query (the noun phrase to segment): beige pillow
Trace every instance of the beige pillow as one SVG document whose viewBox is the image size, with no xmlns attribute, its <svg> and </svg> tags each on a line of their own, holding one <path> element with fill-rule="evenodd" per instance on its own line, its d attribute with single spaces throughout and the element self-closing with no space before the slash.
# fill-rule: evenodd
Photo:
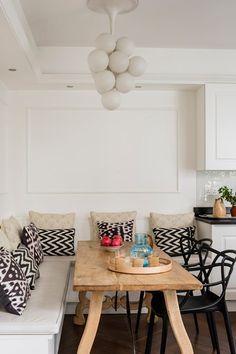
<svg viewBox="0 0 236 354">
<path fill-rule="evenodd" d="M 29 211 L 29 220 L 36 225 L 36 227 L 44 229 L 69 229 L 74 227 L 75 223 L 75 213 L 60 214 L 56 213 L 41 213 L 33 211 Z"/>
<path fill-rule="evenodd" d="M 110 223 L 117 222 L 124 222 L 132 220 L 134 220 L 134 226 L 132 238 L 134 239 L 134 235 L 136 228 L 136 219 L 137 213 L 136 211 L 120 212 L 96 212 L 92 211 L 90 212 L 91 220 L 92 238 L 95 239 L 99 238 L 99 232 L 97 224 L 98 221 L 103 222 L 101 221 L 108 222 L 112 222 Z"/>
<path fill-rule="evenodd" d="M 12 215 L 10 218 L 2 220 L 2 231 L 4 232 L 8 239 L 10 243 L 10 250 L 12 251 L 16 249 L 21 241 L 22 228 L 18 221 Z"/>
<path fill-rule="evenodd" d="M 194 214 L 193 212 L 180 214 L 161 214 L 153 212 L 151 212 L 150 215 L 150 231 L 153 237 L 153 231 L 151 231 L 155 228 L 178 228 L 190 226 L 193 226 L 194 222 Z"/>
<path fill-rule="evenodd" d="M 0 231 L 0 247 L 4 247 L 6 250 L 11 251 L 11 246 L 10 242 L 5 233 L 1 230 Z"/>
</svg>

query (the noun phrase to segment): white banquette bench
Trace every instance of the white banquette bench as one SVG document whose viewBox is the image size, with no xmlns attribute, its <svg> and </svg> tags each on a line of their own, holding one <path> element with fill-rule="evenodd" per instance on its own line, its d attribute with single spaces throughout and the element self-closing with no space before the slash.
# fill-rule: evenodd
<svg viewBox="0 0 236 354">
<path fill-rule="evenodd" d="M 74 256 L 45 256 L 42 264 L 40 264 L 40 277 L 36 282 L 36 288 L 31 292 L 31 296 L 27 303 L 26 308 L 21 316 L 18 316 L 8 313 L 0 306 L 0 348 L 2 354 L 57 354 L 60 340 L 64 316 L 65 313 L 73 313 L 75 309 L 75 305 L 78 300 L 78 294 L 73 291 L 72 287 L 74 267 Z M 94 229 L 97 220 L 111 221 L 116 220 L 118 214 L 118 221 L 131 217 L 136 217 L 136 212 L 129 212 L 126 213 L 91 213 L 91 219 L 88 223 L 88 228 L 93 231 L 87 231 L 87 237 L 80 237 L 76 231 L 75 244 L 76 246 L 78 239 L 87 239 L 96 237 L 98 232 Z M 164 221 L 158 220 L 162 222 L 163 227 L 177 225 L 176 227 L 184 226 L 193 222 L 193 213 L 182 214 L 182 221 L 179 215 L 168 219 L 172 216 L 164 217 Z M 156 215 L 153 220 L 152 216 L 150 225 L 147 217 L 146 220 L 137 219 L 137 229 L 142 232 L 147 231 L 149 226 L 154 227 Z M 79 226 L 77 222 L 75 226 L 84 230 L 84 224 Z M 21 218 L 21 225 L 25 222 Z M 53 223 L 49 222 L 49 226 L 51 227 Z M 46 214 L 50 217 L 54 214 Z"/>
<path fill-rule="evenodd" d="M 26 307 L 21 315 L 18 315 L 7 312 L 3 305 L 0 305 L 0 352 L 3 354 L 54 354 L 58 353 L 60 339 L 66 307 L 68 289 L 69 285 L 72 294 L 72 285 L 69 281 L 73 275 L 73 265 L 75 256 L 53 255 L 55 256 L 45 255 L 43 261 L 39 266 L 40 277 L 35 282 L 35 287 L 26 303 Z M 14 251 L 19 243 L 19 237 L 22 232 L 22 225 L 27 225 L 32 218 L 24 217 L 17 218 L 11 217 L 2 221 L 0 239 L 0 246 L 4 247 L 10 251 Z M 44 219 L 42 224 L 39 219 L 39 227 L 47 229 L 64 229 L 74 227 L 75 221 L 75 213 L 65 214 L 67 219 L 63 219 L 62 215 L 56 214 L 44 214 L 52 220 Z M 77 245 L 77 236 L 74 241 Z"/>
<path fill-rule="evenodd" d="M 68 285 L 69 276 L 71 268 L 71 262 L 69 259 L 57 260 L 56 259 L 50 260 L 48 256 L 40 266 L 40 278 L 37 280 L 36 289 L 31 292 L 31 296 L 27 303 L 26 308 L 21 316 L 17 316 L 6 312 L 2 310 L 0 312 L 0 346 L 2 354 L 56 354 L 58 351 L 63 322 L 66 306 L 66 296 Z"/>
</svg>

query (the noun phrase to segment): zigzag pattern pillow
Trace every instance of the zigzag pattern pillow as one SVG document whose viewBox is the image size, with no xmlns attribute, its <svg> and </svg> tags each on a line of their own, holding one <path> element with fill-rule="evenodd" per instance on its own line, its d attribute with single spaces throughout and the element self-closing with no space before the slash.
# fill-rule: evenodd
<svg viewBox="0 0 236 354">
<path fill-rule="evenodd" d="M 36 262 L 36 263 L 39 267 L 39 264 L 43 262 L 43 252 L 38 233 L 36 226 L 32 223 L 30 225 L 26 226 L 23 228 L 22 237 L 22 242 L 29 250 L 31 254 L 34 258 Z"/>
<path fill-rule="evenodd" d="M 12 256 L 10 252 L 1 247 L 0 250 L 0 302 L 5 308 L 9 312 L 13 314 L 21 315 L 24 310 L 26 306 L 26 303 L 30 295 L 30 291 L 28 283 L 24 274 L 21 268 L 16 262 Z"/>
<path fill-rule="evenodd" d="M 195 226 L 188 226 L 190 227 L 176 228 L 154 228 L 153 231 L 155 238 L 155 244 L 167 253 L 168 255 L 173 256 L 177 256 L 181 255 L 181 253 L 180 238 L 183 236 L 191 238 L 194 238 Z M 188 246 L 187 240 L 182 243 L 183 249 L 185 245 L 187 248 Z"/>
<path fill-rule="evenodd" d="M 12 255 L 15 260 L 19 265 L 23 271 L 27 280 L 31 290 L 35 289 L 35 282 L 39 277 L 39 268 L 29 250 L 26 246 L 22 245 L 20 245 L 17 249 L 12 252 Z"/>
<path fill-rule="evenodd" d="M 101 239 L 105 235 L 110 237 L 111 238 L 115 235 L 121 235 L 124 241 L 128 241 L 128 242 L 132 241 L 133 230 L 134 226 L 134 220 L 128 220 L 130 221 L 122 222 L 103 222 L 98 221 L 97 224 L 99 231 L 99 235 Z"/>
<path fill-rule="evenodd" d="M 64 255 L 70 256 L 75 254 L 74 249 L 74 242 L 75 230 L 76 229 L 73 228 L 69 229 L 54 229 L 48 230 L 42 229 L 38 229 L 38 232 L 44 255 L 56 256 L 66 256 Z"/>
</svg>

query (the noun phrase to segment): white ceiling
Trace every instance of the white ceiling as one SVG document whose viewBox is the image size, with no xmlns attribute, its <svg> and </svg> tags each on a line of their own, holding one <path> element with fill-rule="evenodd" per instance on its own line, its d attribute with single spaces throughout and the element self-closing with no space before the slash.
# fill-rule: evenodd
<svg viewBox="0 0 236 354">
<path fill-rule="evenodd" d="M 236 48 L 236 23 L 235 19 L 236 9 L 236 0 L 139 0 L 139 6 L 132 12 L 119 16 L 116 23 L 116 35 L 125 35 L 133 39 L 138 47 L 211 48 Z M 86 5 L 86 0 L 20 0 L 23 9 L 37 45 L 42 46 L 93 46 L 94 40 L 98 34 L 109 30 L 109 25 L 107 16 L 102 14 L 95 13 L 89 10 Z"/>
<path fill-rule="evenodd" d="M 107 15 L 95 13 L 88 9 L 86 5 L 86 0 L 0 0 L 0 80 L 10 89 L 65 89 L 66 85 L 73 84 L 75 89 L 84 89 L 94 87 L 87 65 L 87 54 L 94 45 L 95 38 L 101 33 L 109 31 L 109 23 Z M 188 50 L 200 48 L 205 49 L 220 49 L 224 56 L 231 56 L 231 60 L 223 67 L 231 69 L 219 73 L 219 65 L 214 62 L 215 66 L 208 63 L 208 68 L 212 69 L 212 75 L 221 74 L 220 81 L 231 79 L 230 75 L 234 69 L 233 59 L 236 54 L 236 23 L 235 19 L 236 9 L 236 0 L 139 0 L 139 6 L 132 12 L 117 17 L 115 33 L 117 37 L 125 35 L 134 41 L 139 50 L 137 54 L 145 57 L 148 61 L 148 80 L 144 79 L 142 85 L 146 81 L 146 85 L 158 85 L 158 80 L 154 79 L 155 72 L 160 79 L 160 73 L 168 74 L 167 61 L 171 71 L 167 83 L 172 81 L 172 71 L 182 75 L 181 58 L 186 57 L 186 52 L 177 53 L 177 57 L 173 56 L 171 51 L 163 52 L 158 51 L 158 48 L 184 48 Z M 199 75 L 205 75 L 204 68 L 199 65 Z M 195 52 L 190 52 L 190 58 L 197 58 Z M 17 72 L 9 72 L 8 68 L 16 68 Z M 232 57 L 230 48 L 235 52 Z M 205 62 L 203 54 L 201 62 Z M 221 58 L 218 54 L 218 64 Z M 189 68 L 187 73 L 193 73 Z M 176 65 L 175 57 L 179 60 Z"/>
</svg>

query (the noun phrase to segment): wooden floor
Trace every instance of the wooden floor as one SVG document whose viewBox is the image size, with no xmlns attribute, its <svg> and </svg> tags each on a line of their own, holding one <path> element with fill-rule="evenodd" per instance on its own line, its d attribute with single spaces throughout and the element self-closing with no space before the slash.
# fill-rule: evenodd
<svg viewBox="0 0 236 354">
<path fill-rule="evenodd" d="M 91 353 L 92 354 L 133 354 L 130 334 L 126 315 L 116 315 L 102 315 L 97 334 Z M 184 317 L 184 322 L 189 336 L 194 348 L 194 354 L 209 354 L 213 353 L 208 329 L 204 315 L 198 315 L 200 330 L 199 336 L 196 336 L 195 329 L 192 316 L 186 315 Z M 59 352 L 58 354 L 76 354 L 78 344 L 84 328 L 84 326 L 79 326 L 73 325 L 73 315 L 66 315 L 65 318 L 61 340 Z M 230 354 L 227 340 L 221 315 L 217 313 L 216 320 L 221 350 L 221 354 Z M 147 325 L 146 322 L 146 316 L 142 315 L 139 335 L 136 340 L 136 354 L 143 354 L 145 346 Z M 161 329 L 161 319 L 155 326 L 154 339 L 152 353 L 159 354 L 160 337 Z M 180 354 L 174 338 L 170 329 L 169 333 L 166 354 Z M 231 321 L 234 336 L 236 339 L 236 313 L 230 313 Z M 135 317 L 133 314 L 132 317 L 133 323 L 135 323 Z"/>
</svg>

